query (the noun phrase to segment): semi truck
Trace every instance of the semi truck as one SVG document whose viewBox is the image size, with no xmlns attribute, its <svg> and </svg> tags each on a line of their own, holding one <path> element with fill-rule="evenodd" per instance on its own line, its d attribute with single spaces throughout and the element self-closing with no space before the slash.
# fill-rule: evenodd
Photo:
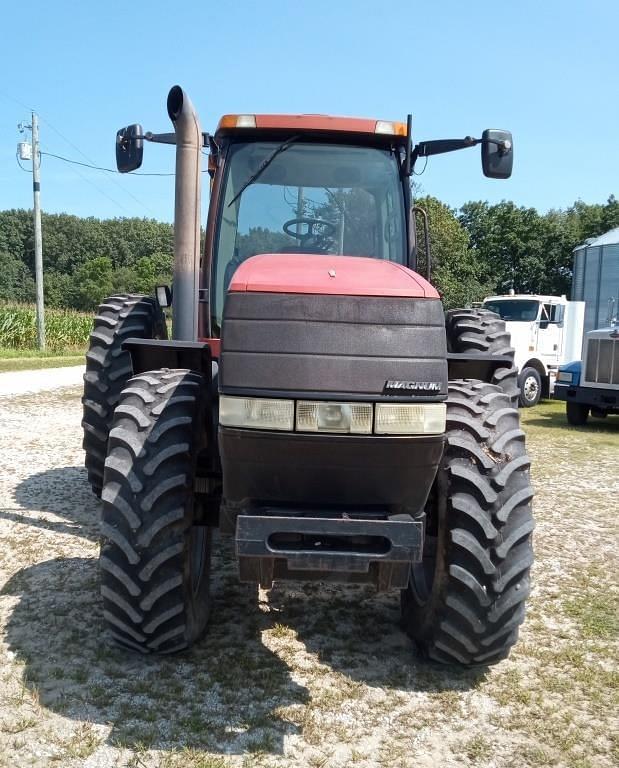
<svg viewBox="0 0 619 768">
<path fill-rule="evenodd" d="M 619 324 L 614 322 L 608 327 L 588 332 L 585 337 L 582 360 L 577 360 L 560 367 L 553 397 L 566 402 L 566 417 L 571 425 L 580 426 L 585 424 L 589 416 L 604 418 L 611 414 L 619 414 Z"/>
<path fill-rule="evenodd" d="M 485 309 L 497 313 L 504 321 L 511 338 L 511 344 L 515 351 L 515 364 L 518 369 L 518 381 L 520 389 L 519 404 L 523 407 L 531 407 L 537 404 L 542 397 L 550 397 L 554 389 L 557 373 L 561 365 L 580 358 L 582 345 L 585 309 L 585 301 L 568 301 L 565 295 L 559 297 L 546 295 L 518 294 L 487 296 L 481 306 Z"/>
</svg>

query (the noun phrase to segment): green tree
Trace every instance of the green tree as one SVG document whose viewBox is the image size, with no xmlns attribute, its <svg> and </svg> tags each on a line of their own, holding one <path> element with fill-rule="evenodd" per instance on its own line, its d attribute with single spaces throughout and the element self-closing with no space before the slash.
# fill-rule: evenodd
<svg viewBox="0 0 619 768">
<path fill-rule="evenodd" d="M 542 216 L 533 208 L 519 207 L 510 201 L 491 206 L 486 202 L 472 202 L 464 205 L 460 213 L 460 221 L 468 233 L 472 249 L 479 267 L 481 280 L 494 292 L 506 292 L 510 287 L 520 293 L 537 293 L 558 290 L 566 286 L 556 284 L 570 279 L 561 272 L 565 265 L 565 252 L 562 248 L 563 242 L 562 231 L 563 217 L 555 212 L 546 217 Z M 549 264 L 553 266 L 552 273 L 547 272 Z"/>
<path fill-rule="evenodd" d="M 574 248 L 588 238 L 599 235 L 619 225 L 619 202 L 612 195 L 604 205 L 588 205 L 579 200 L 567 211 L 553 210 L 541 215 L 535 208 L 520 207 L 506 201 L 493 205 L 483 202 L 469 202 L 461 208 L 459 218 L 469 237 L 479 268 L 480 279 L 492 292 L 503 293 L 512 287 L 520 293 L 570 294 Z"/>
<path fill-rule="evenodd" d="M 0 300 L 5 301 L 24 302 L 32 302 L 35 298 L 35 285 L 34 280 L 27 267 L 22 261 L 11 254 L 7 252 L 0 251 L 0 275 L 2 276 L 0 280 Z"/>
<path fill-rule="evenodd" d="M 94 310 L 101 301 L 113 292 L 113 266 L 111 260 L 107 257 L 96 257 L 87 261 L 76 270 L 72 292 L 72 306 L 79 310 L 88 311 Z"/>
<path fill-rule="evenodd" d="M 484 288 L 475 259 L 470 247 L 467 233 L 461 225 L 453 209 L 431 196 L 427 196 L 416 199 L 415 204 L 428 213 L 430 248 L 432 263 L 432 282 L 442 295 L 445 308 L 452 308 L 469 304 L 482 298 L 484 294 Z M 418 270 L 425 275 L 427 262 L 423 234 L 423 223 L 420 215 L 417 215 L 417 224 L 419 263 Z"/>
<path fill-rule="evenodd" d="M 281 248 L 292 245 L 297 242 L 280 231 L 273 231 L 263 227 L 251 227 L 247 234 L 241 234 L 237 235 L 236 246 L 238 250 L 239 257 L 243 260 L 257 254 L 278 252 Z"/>
</svg>

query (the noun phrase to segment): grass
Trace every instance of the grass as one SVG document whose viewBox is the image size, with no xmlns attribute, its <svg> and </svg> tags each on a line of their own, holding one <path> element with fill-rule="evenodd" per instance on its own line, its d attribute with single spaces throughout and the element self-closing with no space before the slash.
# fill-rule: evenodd
<svg viewBox="0 0 619 768">
<path fill-rule="evenodd" d="M 58 352 L 47 350 L 42 351 L 34 349 L 15 349 L 0 347 L 0 372 L 27 370 L 33 370 L 71 366 L 84 364 L 86 348 L 70 347 Z"/>
<path fill-rule="evenodd" d="M 565 402 L 553 400 L 546 400 L 541 402 L 536 406 L 529 409 L 520 409 L 522 424 L 528 433 L 550 436 L 550 431 L 558 437 L 572 439 L 579 437 L 585 438 L 584 442 L 589 448 L 597 446 L 607 446 L 616 448 L 619 431 L 619 417 L 614 415 L 603 418 L 596 418 L 590 416 L 586 424 L 580 427 L 571 426 L 567 421 Z M 574 441 L 575 445 L 579 444 Z"/>
</svg>

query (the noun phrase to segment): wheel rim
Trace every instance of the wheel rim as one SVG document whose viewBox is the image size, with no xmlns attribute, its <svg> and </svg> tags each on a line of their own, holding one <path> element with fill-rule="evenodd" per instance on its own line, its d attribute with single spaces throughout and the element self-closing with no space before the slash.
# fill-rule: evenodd
<svg viewBox="0 0 619 768">
<path fill-rule="evenodd" d="M 527 376 L 523 384 L 523 391 L 525 399 L 529 402 L 533 402 L 537 399 L 539 391 L 539 386 L 537 380 L 534 376 Z"/>
</svg>

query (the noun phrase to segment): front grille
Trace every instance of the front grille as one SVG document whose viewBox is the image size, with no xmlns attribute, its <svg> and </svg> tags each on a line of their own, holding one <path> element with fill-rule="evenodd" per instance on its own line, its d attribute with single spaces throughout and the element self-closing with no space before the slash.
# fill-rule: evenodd
<svg viewBox="0 0 619 768">
<path fill-rule="evenodd" d="M 585 380 L 593 383 L 615 385 L 619 385 L 619 342 L 612 339 L 597 339 L 590 339 L 588 343 L 585 373 Z"/>
</svg>

